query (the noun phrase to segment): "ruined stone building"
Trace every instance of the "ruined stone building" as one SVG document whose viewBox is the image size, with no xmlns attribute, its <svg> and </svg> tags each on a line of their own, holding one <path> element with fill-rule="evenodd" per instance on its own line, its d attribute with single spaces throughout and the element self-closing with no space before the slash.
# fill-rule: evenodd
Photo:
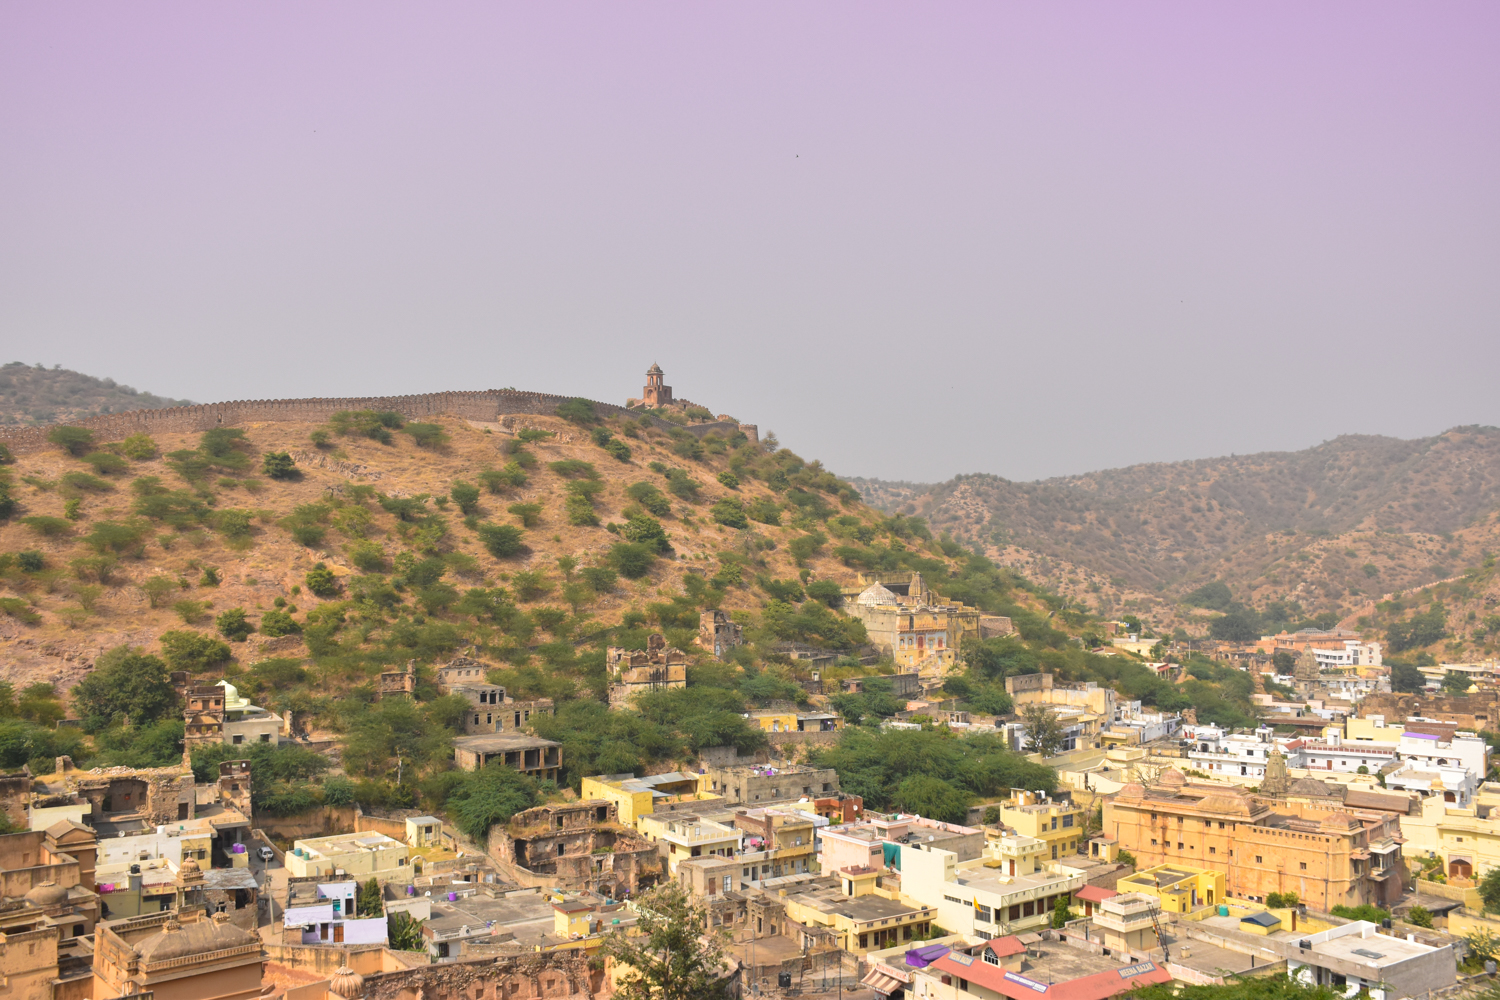
<svg viewBox="0 0 1500 1000">
<path fill-rule="evenodd" d="M 416 675 L 415 661 L 409 661 L 404 668 L 397 668 L 384 671 L 380 674 L 378 692 L 378 698 L 414 698 Z"/>
<path fill-rule="evenodd" d="M 237 687 L 226 680 L 210 684 L 195 684 L 186 689 L 184 715 L 185 730 L 184 743 L 184 761 L 190 760 L 192 750 L 200 746 L 222 743 L 241 745 L 248 743 L 277 743 L 283 728 L 283 721 L 280 716 L 257 706 L 240 696 Z"/>
<path fill-rule="evenodd" d="M 648 636 L 647 650 L 627 650 L 620 647 L 608 647 L 606 665 L 610 683 L 609 700 L 612 708 L 628 707 L 632 699 L 639 693 L 686 686 L 687 655 L 683 651 L 667 645 L 664 637 L 656 632 Z"/>
<path fill-rule="evenodd" d="M 610 960 L 599 961 L 576 949 L 522 955 L 484 956 L 361 975 L 343 966 L 325 983 L 298 988 L 298 1000 L 404 1000 L 473 998 L 484 1000 L 592 1000 L 613 994 Z M 737 997 L 737 989 L 728 994 Z"/>
<path fill-rule="evenodd" d="M 548 804 L 518 813 L 507 823 L 490 829 L 487 850 L 503 874 L 524 886 L 549 886 L 568 889 L 588 889 L 619 899 L 654 884 L 663 872 L 658 847 L 618 821 L 615 803 L 604 800 L 585 800 L 580 802 Z"/>
<path fill-rule="evenodd" d="M 917 672 L 928 675 L 941 674 L 957 664 L 964 640 L 977 641 L 980 636 L 980 612 L 957 601 L 945 601 L 929 589 L 920 573 L 912 573 L 907 581 L 875 579 L 856 594 L 845 593 L 844 610 L 864 623 L 870 641 L 882 654 L 892 656 L 900 672 Z"/>
<path fill-rule="evenodd" d="M 732 621 L 729 613 L 719 610 L 701 611 L 699 632 L 696 642 L 702 648 L 721 660 L 729 649 L 743 645 L 743 626 Z"/>
<path fill-rule="evenodd" d="M 1154 787 L 1132 782 L 1104 801 L 1103 833 L 1134 854 L 1141 869 L 1172 863 L 1224 872 L 1229 894 L 1260 901 L 1271 893 L 1295 892 L 1310 907 L 1325 912 L 1337 905 L 1359 906 L 1367 903 L 1388 908 L 1403 895 L 1405 875 L 1399 813 L 1351 808 L 1345 804 L 1289 800 L 1270 801 L 1234 786 L 1188 783 L 1180 771 L 1167 770 Z"/>
</svg>

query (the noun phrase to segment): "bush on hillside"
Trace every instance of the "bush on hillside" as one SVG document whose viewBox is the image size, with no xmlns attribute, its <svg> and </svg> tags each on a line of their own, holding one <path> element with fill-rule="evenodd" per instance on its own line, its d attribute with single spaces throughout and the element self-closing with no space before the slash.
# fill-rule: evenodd
<svg viewBox="0 0 1500 1000">
<path fill-rule="evenodd" d="M 94 432 L 82 427 L 67 425 L 61 425 L 52 428 L 47 434 L 47 440 L 63 449 L 67 453 L 75 457 L 82 457 L 93 449 Z"/>
</svg>

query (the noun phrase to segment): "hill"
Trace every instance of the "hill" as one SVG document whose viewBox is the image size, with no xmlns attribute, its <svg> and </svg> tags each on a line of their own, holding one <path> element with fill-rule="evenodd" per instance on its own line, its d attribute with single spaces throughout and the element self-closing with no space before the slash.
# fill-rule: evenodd
<svg viewBox="0 0 1500 1000">
<path fill-rule="evenodd" d="M 1231 600 L 1279 614 L 1282 622 L 1320 614 L 1354 622 L 1383 597 L 1448 578 L 1482 562 L 1486 552 L 1500 548 L 1500 528 L 1494 517 L 1500 498 L 1500 429 L 1466 426 L 1429 438 L 1409 441 L 1375 436 L 1344 436 L 1303 451 L 1142 465 L 1030 483 L 1015 483 L 993 475 L 965 475 L 934 486 L 851 479 L 870 504 L 889 512 L 925 517 L 935 530 L 986 550 L 1003 562 L 1109 615 L 1147 611 L 1168 627 L 1203 622 L 1177 603 L 1213 580 L 1227 584 Z"/>
<path fill-rule="evenodd" d="M 31 366 L 21 362 L 12 362 L 0 367 L 0 425 L 13 424 L 32 425 L 73 422 L 100 414 L 188 405 L 189 401 L 161 397 L 119 384 L 108 378 L 101 379 L 65 369 Z"/>
</svg>

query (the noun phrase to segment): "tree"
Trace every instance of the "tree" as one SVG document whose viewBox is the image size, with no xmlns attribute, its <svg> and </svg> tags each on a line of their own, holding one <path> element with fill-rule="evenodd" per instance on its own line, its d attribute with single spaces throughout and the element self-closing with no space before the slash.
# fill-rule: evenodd
<svg viewBox="0 0 1500 1000">
<path fill-rule="evenodd" d="M 1184 603 L 1194 606 L 1213 610 L 1228 611 L 1234 596 L 1227 585 L 1221 581 L 1214 580 L 1185 595 L 1183 599 Z"/>
<path fill-rule="evenodd" d="M 1442 689 L 1449 695 L 1457 696 L 1466 694 L 1473 683 L 1471 678 L 1467 675 L 1456 671 L 1447 671 L 1441 681 Z"/>
<path fill-rule="evenodd" d="M 479 488 L 471 483 L 460 480 L 453 482 L 449 495 L 464 515 L 477 513 L 480 494 Z"/>
<path fill-rule="evenodd" d="M 229 661 L 233 653 L 228 645 L 206 634 L 192 631 L 175 630 L 164 633 L 160 639 L 165 661 L 170 670 L 199 673 Z"/>
<path fill-rule="evenodd" d="M 1416 926 L 1428 929 L 1433 928 L 1433 918 L 1431 912 L 1419 904 L 1415 904 L 1409 910 L 1406 917 L 1406 922 Z"/>
<path fill-rule="evenodd" d="M 647 575 L 655 561 L 656 555 L 652 548 L 640 543 L 625 542 L 616 544 L 610 549 L 608 557 L 614 569 L 627 578 L 636 579 Z"/>
<path fill-rule="evenodd" d="M 1028 751 L 1041 754 L 1044 758 L 1054 756 L 1062 746 L 1065 740 L 1063 730 L 1056 713 L 1050 706 L 1044 703 L 1032 703 L 1024 706 L 1021 713 L 1026 735 Z"/>
<path fill-rule="evenodd" d="M 520 553 L 525 547 L 522 542 L 523 530 L 513 525 L 481 524 L 476 530 L 482 542 L 490 554 L 498 559 L 511 557 Z"/>
<path fill-rule="evenodd" d="M 1273 654 L 1272 661 L 1275 672 L 1279 675 L 1290 676 L 1296 667 L 1296 656 L 1287 650 L 1278 650 Z"/>
<path fill-rule="evenodd" d="M 706 914 L 677 882 L 666 882 L 637 901 L 638 921 L 634 937 L 617 932 L 605 941 L 604 951 L 626 970 L 618 981 L 616 996 L 621 1000 L 711 1000 L 728 997 L 728 981 L 721 974 L 724 952 L 718 936 L 704 934 Z"/>
<path fill-rule="evenodd" d="M 294 461 L 288 452 L 268 452 L 264 454 L 262 470 L 264 474 L 273 479 L 286 480 L 297 478 L 299 474 Z"/>
<path fill-rule="evenodd" d="M 427 952 L 427 945 L 421 930 L 422 921 L 413 918 L 405 910 L 388 915 L 388 939 L 390 948 L 399 951 Z"/>
<path fill-rule="evenodd" d="M 117 715 L 124 715 L 135 726 L 147 726 L 174 713 L 178 705 L 177 695 L 170 682 L 166 664 L 159 658 L 125 646 L 118 646 L 99 656 L 93 669 L 73 690 L 73 707 L 83 721 L 85 732 L 97 732 L 108 726 Z"/>
<path fill-rule="evenodd" d="M 89 453 L 93 448 L 94 436 L 93 432 L 83 427 L 64 425 L 52 427 L 47 434 L 47 440 L 60 447 L 69 454 L 75 457 L 81 457 Z"/>
<path fill-rule="evenodd" d="M 543 506 L 538 503 L 518 503 L 510 505 L 507 509 L 508 513 L 520 518 L 524 527 L 529 528 L 534 527 L 540 523 Z"/>
<path fill-rule="evenodd" d="M 491 826 L 507 822 L 516 813 L 536 805 L 540 798 L 535 780 L 499 763 L 491 763 L 477 771 L 469 773 L 449 795 L 446 805 L 458 828 L 477 843 L 484 844 Z"/>
<path fill-rule="evenodd" d="M 319 597 L 326 598 L 335 596 L 339 590 L 339 583 L 337 577 L 325 564 L 320 562 L 304 576 L 304 582 L 310 592 Z"/>
<path fill-rule="evenodd" d="M 381 888 L 376 878 L 372 877 L 367 881 L 361 884 L 358 895 L 357 904 L 357 913 L 362 916 L 380 916 L 383 912 L 383 901 Z"/>
<path fill-rule="evenodd" d="M 1493 867 L 1481 879 L 1477 888 L 1482 901 L 1482 910 L 1488 912 L 1500 912 L 1500 867 Z"/>
<path fill-rule="evenodd" d="M 248 622 L 244 608 L 233 608 L 225 611 L 216 617 L 215 622 L 216 627 L 220 634 L 231 641 L 236 642 L 243 642 L 256 629 Z"/>
<path fill-rule="evenodd" d="M 1406 663 L 1391 662 L 1391 675 L 1393 691 L 1410 693 L 1421 691 L 1425 685 L 1426 678 L 1416 666 Z"/>
<path fill-rule="evenodd" d="M 178 590 L 178 584 L 174 579 L 162 574 L 157 574 L 149 577 L 139 585 L 139 589 L 146 595 L 150 608 L 160 608 L 165 602 L 167 598 Z"/>
<path fill-rule="evenodd" d="M 1056 929 L 1062 928 L 1070 921 L 1074 919 L 1074 915 L 1069 906 L 1071 899 L 1071 894 L 1062 894 L 1054 898 L 1054 909 L 1051 920 L 1051 926 Z"/>
<path fill-rule="evenodd" d="M 575 423 L 584 426 L 591 425 L 599 421 L 593 404 L 590 400 L 582 398 L 572 398 L 559 405 L 556 409 L 556 415 Z"/>
<path fill-rule="evenodd" d="M 259 629 L 262 634 L 269 637 L 278 637 L 300 633 L 302 629 L 300 624 L 288 612 L 278 609 L 272 609 L 265 612 L 260 619 Z"/>
<path fill-rule="evenodd" d="M 1246 609 L 1236 609 L 1210 622 L 1210 634 L 1215 639 L 1224 641 L 1249 642 L 1260 637 L 1262 625 L 1260 617 L 1256 612 Z"/>
<path fill-rule="evenodd" d="M 449 442 L 449 436 L 440 425 L 432 423 L 415 422 L 406 424 L 404 429 L 414 440 L 419 447 L 426 449 L 440 449 Z"/>
</svg>

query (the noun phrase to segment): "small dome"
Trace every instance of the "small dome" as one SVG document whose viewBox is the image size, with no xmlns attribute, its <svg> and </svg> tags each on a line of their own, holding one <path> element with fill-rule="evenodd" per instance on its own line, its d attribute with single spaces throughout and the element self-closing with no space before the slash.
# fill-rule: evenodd
<svg viewBox="0 0 1500 1000">
<path fill-rule="evenodd" d="M 858 604 L 868 606 L 899 603 L 896 595 L 877 581 L 863 591 L 856 600 Z"/>
<path fill-rule="evenodd" d="M 199 873 L 201 870 L 197 861 L 191 857 L 187 857 L 182 863 L 180 867 L 180 873 L 184 875 L 195 873 Z"/>
<path fill-rule="evenodd" d="M 346 1000 L 358 1000 L 364 995 L 364 978 L 346 965 L 336 970 L 329 984 L 329 991 Z"/>
<path fill-rule="evenodd" d="M 24 899 L 40 907 L 47 907 L 57 905 L 67 901 L 69 894 L 67 889 L 52 881 L 47 881 L 36 886 L 26 893 Z"/>
<path fill-rule="evenodd" d="M 1170 768 L 1162 773 L 1158 781 L 1158 786 L 1169 788 L 1182 788 L 1186 783 L 1186 777 L 1183 772 L 1175 768 Z"/>
<path fill-rule="evenodd" d="M 665 374 L 658 364 L 653 363 L 647 372 L 648 375 L 653 374 Z"/>
</svg>

